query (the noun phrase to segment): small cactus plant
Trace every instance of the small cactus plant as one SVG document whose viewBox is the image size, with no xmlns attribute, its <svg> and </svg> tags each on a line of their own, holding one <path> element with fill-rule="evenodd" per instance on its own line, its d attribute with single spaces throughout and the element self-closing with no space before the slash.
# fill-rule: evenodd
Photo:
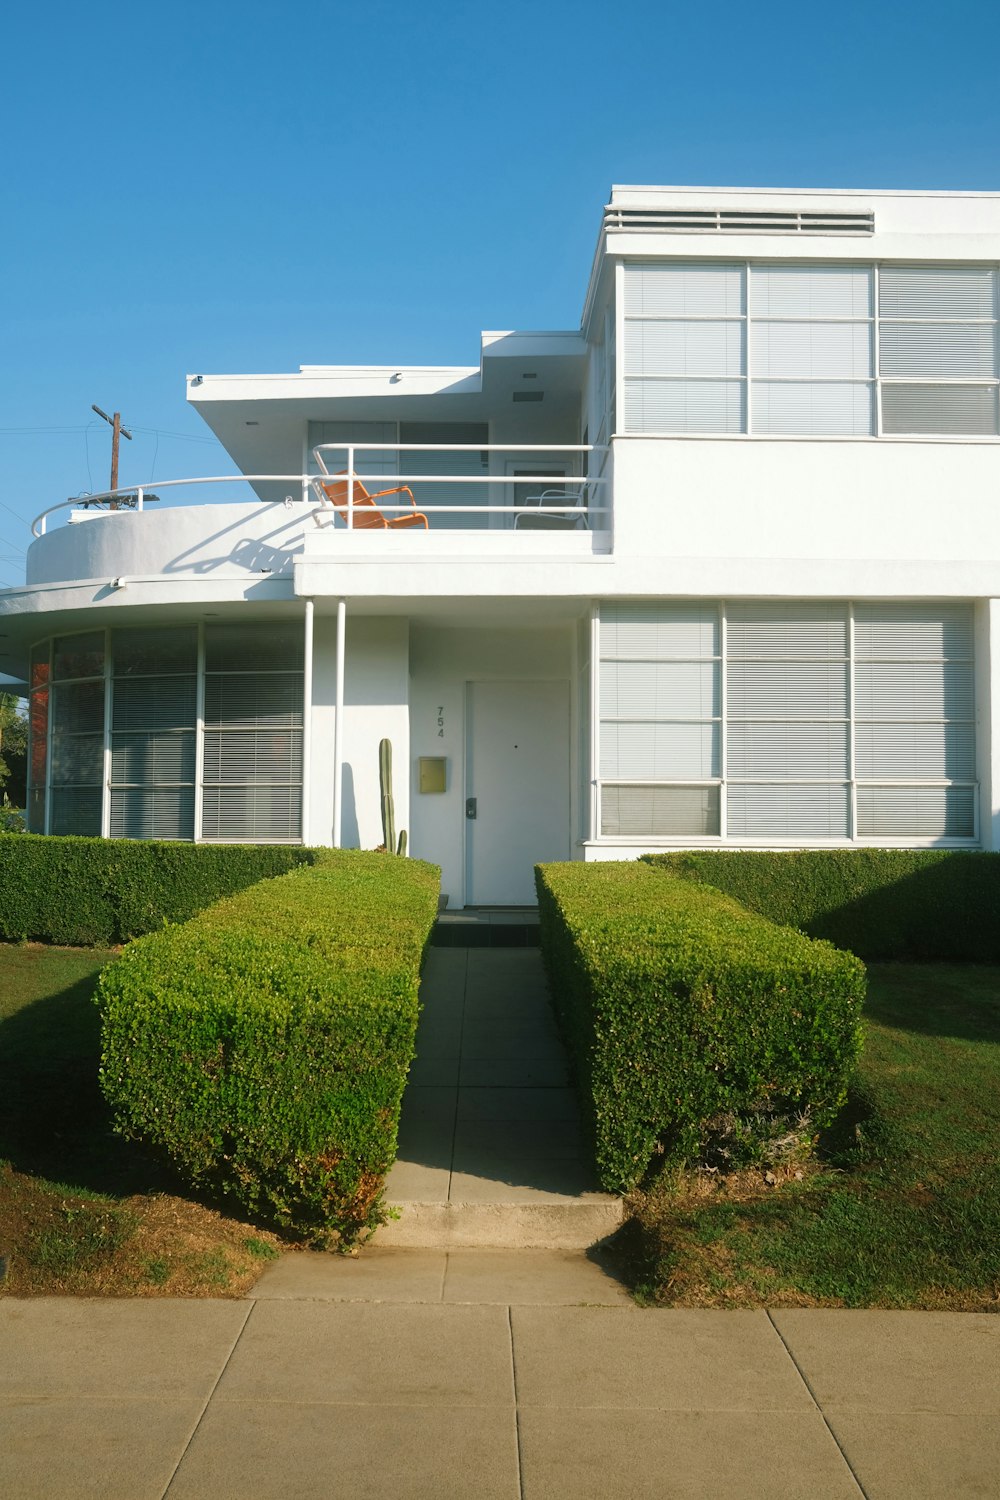
<svg viewBox="0 0 1000 1500">
<path fill-rule="evenodd" d="M 397 840 L 395 826 L 394 803 L 392 784 L 392 748 L 390 739 L 385 738 L 380 741 L 379 750 L 379 764 L 383 842 L 385 849 L 400 856 L 406 856 L 408 842 L 406 830 L 401 830 Z"/>
</svg>

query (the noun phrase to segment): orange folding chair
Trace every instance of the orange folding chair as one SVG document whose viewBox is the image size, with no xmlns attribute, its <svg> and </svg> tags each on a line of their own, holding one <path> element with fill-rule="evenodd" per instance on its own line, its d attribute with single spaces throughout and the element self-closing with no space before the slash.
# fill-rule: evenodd
<svg viewBox="0 0 1000 1500">
<path fill-rule="evenodd" d="M 371 494 L 356 477 L 353 484 L 353 528 L 357 530 L 364 529 L 398 529 L 417 526 L 429 527 L 426 515 L 416 510 L 414 495 L 408 486 L 400 486 Z M 349 482 L 345 478 L 337 482 L 320 484 L 322 490 L 347 522 Z M 412 512 L 406 512 L 385 516 L 375 503 L 378 499 L 397 494 L 405 494 L 414 508 Z M 339 472 L 346 475 L 347 470 Z"/>
</svg>

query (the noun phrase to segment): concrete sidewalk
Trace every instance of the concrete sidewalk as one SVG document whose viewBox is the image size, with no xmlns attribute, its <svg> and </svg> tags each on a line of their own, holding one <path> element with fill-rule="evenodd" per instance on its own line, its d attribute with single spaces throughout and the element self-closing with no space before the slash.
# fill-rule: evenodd
<svg viewBox="0 0 1000 1500">
<path fill-rule="evenodd" d="M 307 1500 L 313 1497 L 544 1500 L 673 1497 L 682 1500 L 952 1500 L 997 1494 L 1000 1471 L 1000 1319 L 987 1315 L 796 1310 L 781 1312 L 642 1311 L 624 1302 L 621 1290 L 592 1259 L 568 1252 L 372 1250 L 356 1262 L 318 1255 L 287 1256 L 245 1301 L 0 1300 L 0 1493 L 7 1500 Z"/>
<path fill-rule="evenodd" d="M 421 982 L 421 1012 L 414 1059 L 403 1100 L 398 1157 L 386 1180 L 386 1200 L 400 1209 L 400 1217 L 377 1231 L 379 1245 L 583 1248 L 613 1232 L 621 1220 L 621 1201 L 598 1191 L 583 1139 L 565 1051 L 550 1006 L 538 947 L 504 948 L 433 947 L 428 953 Z"/>
</svg>

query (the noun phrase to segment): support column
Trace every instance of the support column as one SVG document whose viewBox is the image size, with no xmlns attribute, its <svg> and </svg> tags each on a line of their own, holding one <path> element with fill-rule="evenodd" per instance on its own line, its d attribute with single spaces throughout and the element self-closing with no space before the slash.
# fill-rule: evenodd
<svg viewBox="0 0 1000 1500">
<path fill-rule="evenodd" d="M 312 719 L 313 683 L 314 601 L 308 598 L 305 602 L 303 675 L 303 710 L 301 835 L 303 843 L 307 845 L 311 842 L 310 834 L 312 743 L 313 728 Z"/>
<path fill-rule="evenodd" d="M 340 599 L 337 606 L 336 669 L 335 692 L 333 817 L 332 843 L 334 848 L 342 848 L 343 770 L 343 740 L 345 684 L 346 600 Z"/>
</svg>

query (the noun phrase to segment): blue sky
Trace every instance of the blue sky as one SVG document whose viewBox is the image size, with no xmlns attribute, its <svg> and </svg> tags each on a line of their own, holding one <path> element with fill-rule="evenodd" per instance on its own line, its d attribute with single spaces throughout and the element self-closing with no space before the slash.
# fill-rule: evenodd
<svg viewBox="0 0 1000 1500">
<path fill-rule="evenodd" d="M 3 227 L 0 249 L 0 585 L 21 581 L 30 518 L 50 502 L 107 484 L 109 433 L 89 407 L 120 408 L 136 439 L 122 448 L 122 482 L 228 470 L 228 461 L 184 401 L 185 372 L 293 370 L 305 362 L 475 363 L 481 328 L 576 326 L 603 202 L 611 182 L 1000 190 L 999 8 L 995 3 L 768 5 L 509 0 L 505 3 L 269 3 L 253 0 L 90 7 L 59 0 L 5 17 L 0 82 Z"/>
</svg>

